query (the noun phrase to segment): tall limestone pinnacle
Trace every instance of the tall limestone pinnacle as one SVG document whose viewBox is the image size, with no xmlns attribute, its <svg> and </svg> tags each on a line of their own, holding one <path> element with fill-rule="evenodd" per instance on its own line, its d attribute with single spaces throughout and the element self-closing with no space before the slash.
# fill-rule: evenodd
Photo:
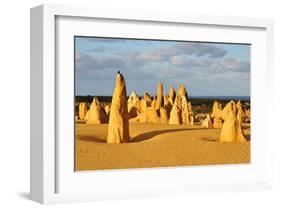
<svg viewBox="0 0 281 209">
<path fill-rule="evenodd" d="M 183 96 L 185 96 L 188 101 L 188 94 L 187 94 L 185 86 L 181 84 L 180 86 L 179 84 L 178 91 L 178 95 Z"/>
<path fill-rule="evenodd" d="M 79 105 L 79 118 L 82 120 L 84 120 L 87 112 L 88 110 L 87 106 L 85 102 L 80 102 Z"/>
<path fill-rule="evenodd" d="M 222 128 L 222 120 L 221 116 L 222 112 L 222 104 L 217 101 L 214 101 L 212 112 L 211 117 L 212 115 L 213 121 L 213 128 Z"/>
<path fill-rule="evenodd" d="M 242 107 L 241 101 L 240 100 L 236 103 L 237 113 L 237 118 L 239 123 L 241 124 L 245 119 L 245 114 L 246 116 L 245 112 Z"/>
<path fill-rule="evenodd" d="M 180 125 L 182 122 L 181 117 L 181 113 L 180 104 L 179 97 L 176 97 L 171 111 L 170 113 L 169 124 L 178 125 Z"/>
<path fill-rule="evenodd" d="M 161 82 L 158 82 L 157 95 L 156 106 L 156 110 L 160 110 L 163 105 L 164 101 L 163 100 L 163 86 Z"/>
<path fill-rule="evenodd" d="M 170 86 L 169 91 L 169 100 L 171 104 L 172 105 L 173 105 L 176 95 L 176 93 L 173 87 L 174 86 Z"/>
<path fill-rule="evenodd" d="M 239 142 L 246 141 L 246 139 L 242 130 L 241 124 L 237 118 L 237 108 L 234 102 L 232 101 L 225 106 L 225 107 L 222 112 L 222 116 L 224 120 L 224 121 L 221 132 L 220 141 L 223 142 Z"/>
<path fill-rule="evenodd" d="M 122 74 L 121 74 L 119 70 L 116 76 L 116 82 L 113 94 L 111 105 L 110 115 L 108 128 L 107 143 L 125 143 L 130 141 L 129 132 L 129 119 L 127 103 L 127 97 L 125 80 Z"/>
</svg>

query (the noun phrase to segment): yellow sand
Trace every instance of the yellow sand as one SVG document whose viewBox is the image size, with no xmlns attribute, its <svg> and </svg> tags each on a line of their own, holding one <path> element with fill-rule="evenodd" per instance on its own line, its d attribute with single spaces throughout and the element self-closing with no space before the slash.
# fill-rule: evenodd
<svg viewBox="0 0 281 209">
<path fill-rule="evenodd" d="M 135 142 L 120 144 L 107 144 L 106 141 L 108 124 L 88 125 L 81 123 L 76 123 L 76 170 L 90 170 L 113 169 L 160 167 L 175 166 L 200 165 L 221 164 L 229 164 L 246 163 L 250 162 L 250 142 L 234 142 L 236 143 L 219 142 L 220 134 L 221 129 L 209 129 L 201 128 L 199 124 L 191 128 L 183 125 L 153 124 L 130 123 L 130 137 Z M 250 130 L 244 125 L 246 137 L 249 139 Z"/>
</svg>

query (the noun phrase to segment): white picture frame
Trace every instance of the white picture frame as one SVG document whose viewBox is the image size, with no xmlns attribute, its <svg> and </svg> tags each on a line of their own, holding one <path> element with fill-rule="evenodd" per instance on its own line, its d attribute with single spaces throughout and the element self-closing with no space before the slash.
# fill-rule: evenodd
<svg viewBox="0 0 281 209">
<path fill-rule="evenodd" d="M 111 10 L 103 10 L 99 8 L 88 8 L 73 6 L 43 5 L 31 9 L 31 160 L 31 171 L 31 199 L 41 203 L 55 203 L 73 201 L 83 201 L 107 199 L 152 196 L 172 194 L 181 194 L 226 191 L 242 191 L 256 189 L 265 189 L 271 187 L 272 172 L 271 159 L 271 145 L 268 141 L 266 129 L 260 131 L 260 127 L 266 126 L 267 116 L 259 112 L 262 105 L 270 105 L 263 102 L 258 98 L 272 95 L 272 89 L 271 82 L 273 78 L 273 20 L 269 19 L 178 14 L 164 14 L 133 11 Z M 58 116 L 62 110 L 58 109 L 60 79 L 56 69 L 59 68 L 57 48 L 61 46 L 58 31 L 62 30 L 64 37 L 78 33 L 77 31 L 66 33 L 69 26 L 65 27 L 63 22 L 55 22 L 68 17 L 67 22 L 80 19 L 73 28 L 83 31 L 82 25 L 79 29 L 79 21 L 105 20 L 109 22 L 119 22 L 124 23 L 124 28 L 128 27 L 126 23 L 133 25 L 137 23 L 144 28 L 146 24 L 163 25 L 167 24 L 176 28 L 191 25 L 197 27 L 216 28 L 237 30 L 236 36 L 239 37 L 240 29 L 252 31 L 257 34 L 260 30 L 260 35 L 252 36 L 252 40 L 257 47 L 254 51 L 252 66 L 259 68 L 257 73 L 252 73 L 255 79 L 252 83 L 253 109 L 253 127 L 257 129 L 252 135 L 263 139 L 253 145 L 254 153 L 251 157 L 251 165 L 208 166 L 198 167 L 138 169 L 126 170 L 89 172 L 77 174 L 72 170 L 64 170 L 63 163 L 75 165 L 71 157 L 69 162 L 65 162 L 68 158 L 61 156 L 62 151 L 69 157 L 73 153 L 68 150 L 68 146 L 62 148 L 62 144 L 58 142 L 59 130 L 57 124 Z M 140 180 L 136 183 L 134 179 L 149 179 L 147 186 Z M 214 41 L 221 41 L 224 34 L 220 36 L 213 36 Z M 91 179 L 98 179 L 88 186 L 93 189 L 86 188 Z M 241 36 L 238 40 L 246 42 L 250 40 Z M 214 178 L 207 179 L 205 174 L 214 176 Z M 145 34 L 137 36 L 141 39 Z M 68 72 L 60 72 L 65 76 Z M 123 30 L 119 35 L 125 35 Z M 133 33 L 127 36 L 135 37 Z M 148 36 L 153 37 L 152 31 Z M 66 79 L 72 79 L 66 75 Z M 225 42 L 230 41 L 225 38 Z M 125 179 L 128 183 L 124 184 Z M 170 179 L 179 179 L 174 181 Z"/>
</svg>

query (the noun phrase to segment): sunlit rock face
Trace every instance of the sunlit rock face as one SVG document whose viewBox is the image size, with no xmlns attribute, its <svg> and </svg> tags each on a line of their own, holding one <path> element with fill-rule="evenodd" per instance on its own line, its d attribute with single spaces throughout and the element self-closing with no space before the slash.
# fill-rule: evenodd
<svg viewBox="0 0 281 209">
<path fill-rule="evenodd" d="M 213 128 L 213 127 L 210 114 L 207 114 L 207 116 L 202 122 L 201 126 L 204 128 Z"/>
<path fill-rule="evenodd" d="M 163 86 L 161 82 L 158 82 L 157 94 L 156 105 L 155 107 L 157 111 L 159 111 L 163 105 L 164 104 L 163 97 Z"/>
<path fill-rule="evenodd" d="M 236 103 L 237 115 L 237 119 L 240 124 L 245 121 L 246 114 L 245 111 L 244 111 L 241 103 L 240 100 Z"/>
<path fill-rule="evenodd" d="M 169 103 L 173 102 L 172 105 L 170 112 L 169 124 L 181 124 L 189 126 L 193 126 L 194 121 L 194 117 L 191 104 L 188 100 L 188 95 L 186 91 L 186 89 L 184 85 L 180 85 L 178 89 L 178 95 L 175 95 L 175 92 L 172 86 L 170 89 Z M 165 107 L 170 107 L 167 105 L 165 105 Z M 169 108 L 166 109 L 169 110 Z"/>
<path fill-rule="evenodd" d="M 214 102 L 211 116 L 213 119 L 213 128 L 222 128 L 222 117 L 221 119 L 222 111 L 222 106 L 219 102 L 215 101 Z"/>
<path fill-rule="evenodd" d="M 169 100 L 171 104 L 172 105 L 173 105 L 176 95 L 176 93 L 173 86 L 170 86 L 169 91 Z"/>
<path fill-rule="evenodd" d="M 188 95 L 186 91 L 186 89 L 184 85 L 179 85 L 178 90 L 178 94 L 176 94 L 182 96 L 186 97 L 187 101 L 188 99 Z"/>
<path fill-rule="evenodd" d="M 104 109 L 100 104 L 97 98 L 95 96 L 90 106 L 90 108 L 88 112 L 87 111 L 86 120 L 87 118 L 86 124 L 97 124 L 108 123 L 108 118 L 106 113 Z"/>
<path fill-rule="evenodd" d="M 108 128 L 107 143 L 125 143 L 130 141 L 129 132 L 129 118 L 127 101 L 127 97 L 125 80 L 122 74 L 118 73 L 116 76 L 116 81 L 112 99 L 110 113 L 109 123 Z"/>
<path fill-rule="evenodd" d="M 129 120 L 132 122 L 149 123 L 161 123 L 161 119 L 158 115 L 156 110 L 150 107 L 148 107 L 145 111 L 138 115 L 138 116 Z"/>
<path fill-rule="evenodd" d="M 169 118 L 167 110 L 165 108 L 161 108 L 160 111 L 160 113 L 161 123 L 166 124 L 168 124 Z"/>
<path fill-rule="evenodd" d="M 84 120 L 87 112 L 88 110 L 87 106 L 85 102 L 81 102 L 80 104 L 79 102 L 79 119 Z"/>
<path fill-rule="evenodd" d="M 242 130 L 241 124 L 238 119 L 237 116 L 237 114 L 239 111 L 237 108 L 236 104 L 232 101 L 228 103 L 223 110 L 222 116 L 224 120 L 224 121 L 221 132 L 220 141 L 223 142 L 239 142 L 246 141 L 245 137 Z"/>
<path fill-rule="evenodd" d="M 176 97 L 176 98 L 173 105 L 172 109 L 170 113 L 169 124 L 176 125 L 180 125 L 182 121 L 181 116 L 181 112 L 180 108 L 181 108 L 180 104 L 179 97 Z"/>
<path fill-rule="evenodd" d="M 187 98 L 185 96 L 181 96 L 181 112 L 182 120 L 182 124 L 190 126 L 194 125 L 193 124 L 193 117 L 192 106 L 190 102 L 187 102 Z"/>
<path fill-rule="evenodd" d="M 131 95 L 129 96 L 128 103 L 128 108 L 129 118 L 133 118 L 137 116 L 141 111 L 141 105 L 140 100 L 138 96 L 135 91 L 132 91 Z"/>
</svg>

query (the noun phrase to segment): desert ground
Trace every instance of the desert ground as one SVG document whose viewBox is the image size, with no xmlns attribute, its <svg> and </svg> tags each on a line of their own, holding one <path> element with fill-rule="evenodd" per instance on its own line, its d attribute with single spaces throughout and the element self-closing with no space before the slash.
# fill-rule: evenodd
<svg viewBox="0 0 281 209">
<path fill-rule="evenodd" d="M 184 125 L 159 124 L 147 123 L 136 123 L 130 122 L 130 134 L 131 142 L 127 143 L 113 144 L 106 143 L 107 137 L 108 124 L 100 124 L 88 125 L 83 121 L 76 121 L 75 160 L 75 171 L 114 169 L 141 168 L 178 166 L 199 165 L 232 164 L 250 163 L 250 127 L 249 123 L 243 123 L 242 128 L 247 141 L 231 143 L 223 142 L 219 142 L 221 129 L 211 128 L 202 128 L 200 124 L 195 123 L 192 127 Z"/>
</svg>

